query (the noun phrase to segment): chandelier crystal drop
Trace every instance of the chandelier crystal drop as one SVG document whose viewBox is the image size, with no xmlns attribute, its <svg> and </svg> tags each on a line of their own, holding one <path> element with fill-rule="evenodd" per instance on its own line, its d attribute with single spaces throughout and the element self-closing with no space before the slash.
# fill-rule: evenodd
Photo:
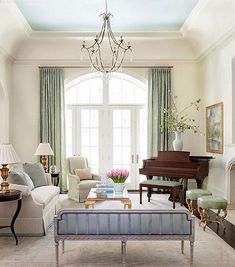
<svg viewBox="0 0 235 267">
<path fill-rule="evenodd" d="M 117 71 L 121 66 L 124 60 L 125 56 L 128 51 L 132 54 L 132 49 L 129 41 L 125 46 L 123 36 L 121 35 L 118 41 L 112 32 L 110 20 L 112 14 L 107 12 L 107 0 L 105 0 L 105 4 L 106 8 L 105 12 L 100 15 L 103 20 L 103 24 L 100 33 L 96 35 L 93 45 L 86 45 L 86 43 L 84 40 L 81 49 L 81 59 L 83 50 L 86 50 L 89 57 L 91 63 L 91 67 L 99 72 L 109 73 Z M 107 43 L 106 48 L 103 42 L 107 38 Z M 131 58 L 132 61 L 132 55 Z"/>
</svg>

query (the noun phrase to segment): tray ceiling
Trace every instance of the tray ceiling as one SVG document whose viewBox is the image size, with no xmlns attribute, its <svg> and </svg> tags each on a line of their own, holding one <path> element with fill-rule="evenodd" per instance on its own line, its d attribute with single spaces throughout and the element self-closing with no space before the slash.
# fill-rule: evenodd
<svg viewBox="0 0 235 267">
<path fill-rule="evenodd" d="M 15 2 L 21 12 L 33 30 L 38 31 L 79 31 L 83 32 L 92 31 L 99 31 L 102 23 L 99 15 L 105 11 L 105 0 L 15 0 Z M 198 0 L 108 0 L 108 11 L 113 14 L 112 27 L 114 31 L 130 32 L 153 31 L 178 31 L 193 9 L 198 2 Z"/>
</svg>

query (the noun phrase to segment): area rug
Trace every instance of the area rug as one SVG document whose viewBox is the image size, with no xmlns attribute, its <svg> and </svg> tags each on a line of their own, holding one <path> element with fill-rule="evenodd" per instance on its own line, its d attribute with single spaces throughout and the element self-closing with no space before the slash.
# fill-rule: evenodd
<svg viewBox="0 0 235 267">
<path fill-rule="evenodd" d="M 51 227 L 46 236 L 40 237 L 19 237 L 19 246 L 15 246 L 13 237 L 0 237 L 0 267 L 50 267 L 55 266 L 55 253 L 53 236 L 53 227 Z M 182 266 L 189 266 L 189 243 L 185 241 L 185 253 L 181 255 L 180 246 L 180 241 L 129 241 L 127 244 L 127 261 L 126 266 L 157 266 L 161 267 Z M 86 267 L 103 266 L 107 267 L 111 266 L 116 267 L 122 266 L 122 259 L 120 251 L 120 241 L 65 241 L 65 254 L 60 254 L 60 266 L 73 266 Z M 196 237 L 194 257 L 194 262 L 193 266 L 198 267 L 210 266 L 213 267 L 219 267 L 223 266 L 230 267 L 235 266 L 235 255 L 234 250 L 218 237 L 208 227 L 205 232 L 198 226 L 198 221 L 196 221 Z M 134 210 L 142 208 L 149 209 L 172 209 L 172 203 L 168 201 L 168 195 L 162 195 L 154 194 L 150 203 L 147 202 L 147 197 L 143 195 L 143 205 L 139 204 L 138 194 L 130 194 Z M 67 198 L 67 195 L 61 195 L 61 203 L 63 208 L 84 208 L 84 204 L 75 202 Z M 119 209 L 124 208 L 120 202 L 101 202 L 96 204 L 95 208 Z M 176 209 L 185 209 L 177 203 Z"/>
</svg>

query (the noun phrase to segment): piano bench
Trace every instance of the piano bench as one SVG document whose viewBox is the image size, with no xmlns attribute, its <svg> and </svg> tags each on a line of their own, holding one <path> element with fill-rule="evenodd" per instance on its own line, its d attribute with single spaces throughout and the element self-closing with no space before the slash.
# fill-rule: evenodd
<svg viewBox="0 0 235 267">
<path fill-rule="evenodd" d="M 148 180 L 141 182 L 139 185 L 140 200 L 140 204 L 142 204 L 142 193 L 143 187 L 146 187 L 148 191 L 147 195 L 148 199 L 148 202 L 150 202 L 150 200 L 152 193 L 152 188 L 162 189 L 166 189 L 170 190 L 172 196 L 173 204 L 173 209 L 175 209 L 176 190 L 179 189 L 180 191 L 180 199 L 181 207 L 183 204 L 183 185 L 179 182 L 173 181 L 155 180 Z"/>
</svg>

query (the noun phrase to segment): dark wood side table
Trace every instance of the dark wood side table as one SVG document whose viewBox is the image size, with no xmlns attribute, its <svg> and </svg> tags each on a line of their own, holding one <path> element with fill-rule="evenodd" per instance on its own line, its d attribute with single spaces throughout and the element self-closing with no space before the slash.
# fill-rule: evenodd
<svg viewBox="0 0 235 267">
<path fill-rule="evenodd" d="M 17 206 L 17 208 L 13 217 L 10 225 L 2 226 L 0 226 L 0 229 L 7 228 L 11 228 L 11 231 L 13 235 L 14 236 L 16 241 L 16 245 L 18 245 L 18 239 L 15 232 L 14 227 L 15 222 L 20 211 L 22 202 L 22 192 L 18 190 L 10 190 L 10 192 L 5 193 L 1 191 L 0 192 L 0 202 L 16 201 L 16 200 L 18 201 Z"/>
<path fill-rule="evenodd" d="M 59 172 L 57 173 L 50 173 L 51 175 L 52 183 L 54 186 L 58 186 L 60 181 L 60 173 Z"/>
</svg>

